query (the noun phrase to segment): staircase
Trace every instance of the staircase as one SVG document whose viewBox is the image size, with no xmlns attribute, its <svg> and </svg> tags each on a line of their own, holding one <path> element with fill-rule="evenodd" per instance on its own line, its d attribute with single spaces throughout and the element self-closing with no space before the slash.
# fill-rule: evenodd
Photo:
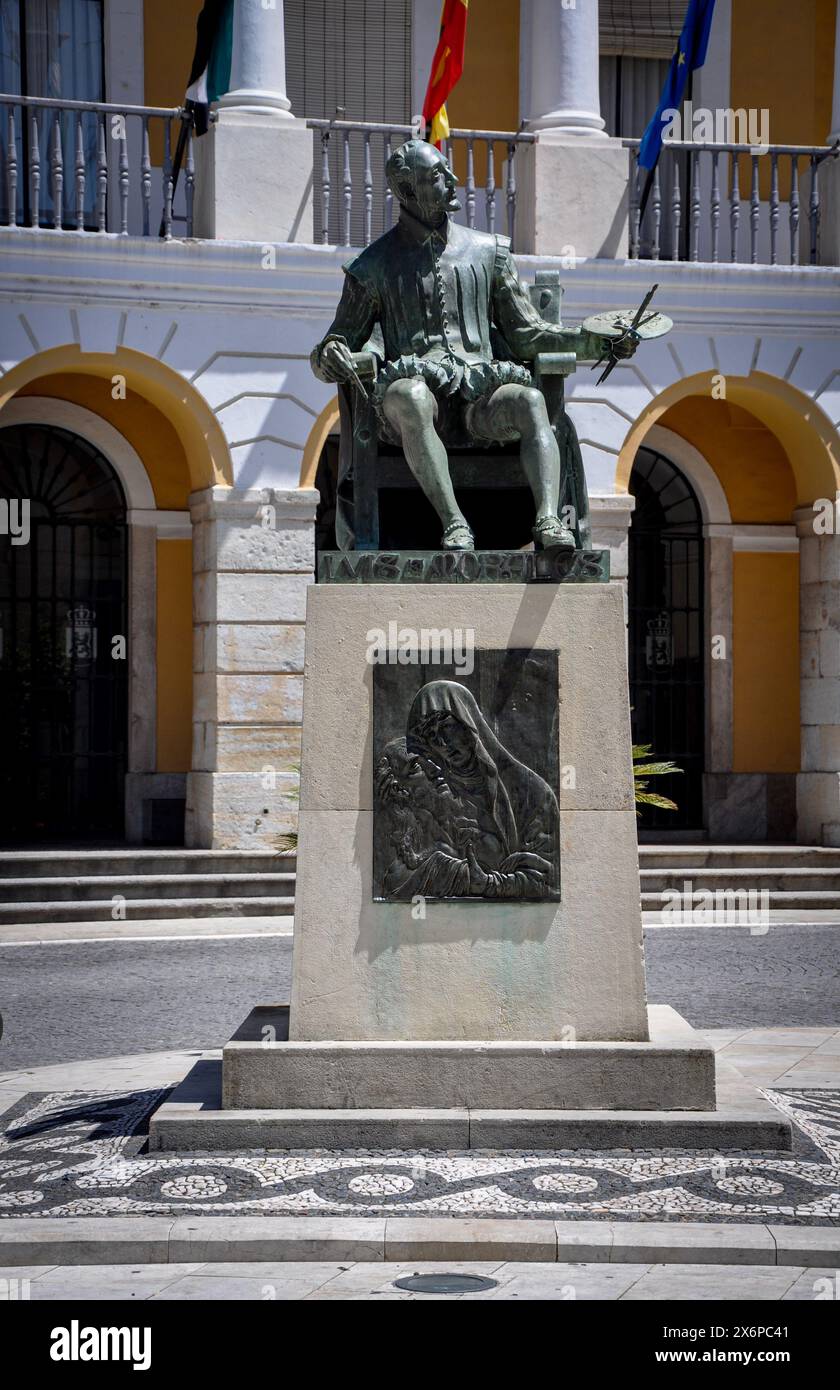
<svg viewBox="0 0 840 1390">
<path fill-rule="evenodd" d="M 840 912 L 840 849 L 790 845 L 767 845 L 641 844 L 639 850 L 642 909 L 644 913 L 660 913 L 664 902 L 662 894 L 667 890 L 683 892 L 685 883 L 690 883 L 692 892 L 768 892 L 767 905 L 772 913 Z"/>
<path fill-rule="evenodd" d="M 101 850 L 60 849 L 0 852 L 0 928 L 18 925 L 174 919 L 186 922 L 217 917 L 292 917 L 294 910 L 296 859 L 295 853 L 124 848 Z M 683 892 L 687 882 L 693 892 L 767 891 L 769 908 L 774 914 L 835 912 L 840 922 L 840 848 L 747 845 L 643 844 L 639 848 L 642 909 L 649 921 L 662 910 L 665 890 Z"/>
<path fill-rule="evenodd" d="M 132 848 L 104 850 L 57 849 L 0 852 L 0 928 L 11 925 L 174 919 L 196 920 L 216 917 L 289 916 L 293 913 L 296 858 L 293 853 Z"/>
</svg>

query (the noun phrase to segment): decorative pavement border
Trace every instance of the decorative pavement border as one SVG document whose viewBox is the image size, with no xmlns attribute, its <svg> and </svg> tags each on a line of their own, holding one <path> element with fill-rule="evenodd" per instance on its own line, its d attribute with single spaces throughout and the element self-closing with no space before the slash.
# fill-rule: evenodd
<svg viewBox="0 0 840 1390">
<path fill-rule="evenodd" d="M 840 1240 L 840 1091 L 811 1089 L 762 1092 L 794 1123 L 795 1153 L 734 1154 L 695 1150 L 572 1152 L 247 1151 L 228 1154 L 151 1155 L 144 1152 L 148 1118 L 169 1092 L 159 1090 L 31 1093 L 5 1113 L 6 1132 L 0 1142 L 0 1218 L 38 1221 L 75 1218 L 182 1217 L 458 1218 L 625 1222 L 697 1222 L 837 1227 Z"/>
</svg>

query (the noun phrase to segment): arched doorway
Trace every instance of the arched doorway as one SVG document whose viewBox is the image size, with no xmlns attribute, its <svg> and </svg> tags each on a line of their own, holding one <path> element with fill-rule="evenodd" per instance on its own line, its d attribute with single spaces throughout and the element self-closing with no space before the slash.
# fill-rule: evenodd
<svg viewBox="0 0 840 1390">
<path fill-rule="evenodd" d="M 629 669 L 634 743 L 651 745 L 656 759 L 674 759 L 683 774 L 657 778 L 656 790 L 674 799 L 679 809 L 675 813 L 646 807 L 640 821 L 640 830 L 701 831 L 703 824 L 704 719 L 703 544 L 701 511 L 694 491 L 678 468 L 660 452 L 642 446 L 637 453 L 628 486 L 636 502 L 629 533 Z"/>
<path fill-rule="evenodd" d="M 11 842 L 122 838 L 127 744 L 127 551 L 126 500 L 114 469 L 96 447 L 68 429 L 46 424 L 20 424 L 0 428 L 0 513 L 7 523 L 0 541 L 0 623 L 3 627 L 0 666 L 0 725 L 7 745 L 0 775 L 0 841 Z"/>
</svg>

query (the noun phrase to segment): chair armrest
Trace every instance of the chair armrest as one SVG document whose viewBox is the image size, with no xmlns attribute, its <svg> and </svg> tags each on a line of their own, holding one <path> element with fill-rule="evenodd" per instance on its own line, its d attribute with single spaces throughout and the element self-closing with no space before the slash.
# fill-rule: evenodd
<svg viewBox="0 0 840 1390">
<path fill-rule="evenodd" d="M 577 363 L 576 353 L 572 352 L 544 352 L 538 354 L 534 360 L 534 371 L 537 378 L 549 376 L 566 376 L 575 371 Z"/>
</svg>

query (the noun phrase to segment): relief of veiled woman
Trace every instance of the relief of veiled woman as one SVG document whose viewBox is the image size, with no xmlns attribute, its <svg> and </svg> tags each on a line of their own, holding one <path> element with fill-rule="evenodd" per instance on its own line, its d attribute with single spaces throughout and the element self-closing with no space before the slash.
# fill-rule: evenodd
<svg viewBox="0 0 840 1390">
<path fill-rule="evenodd" d="M 428 775 L 435 776 L 463 803 L 472 819 L 473 833 L 465 838 L 462 827 L 459 837 L 469 868 L 469 896 L 539 898 L 559 896 L 559 812 L 556 797 L 548 784 L 504 747 L 481 712 L 471 691 L 457 682 L 442 680 L 428 683 L 415 696 L 407 720 L 407 751 L 419 756 Z"/>
</svg>

